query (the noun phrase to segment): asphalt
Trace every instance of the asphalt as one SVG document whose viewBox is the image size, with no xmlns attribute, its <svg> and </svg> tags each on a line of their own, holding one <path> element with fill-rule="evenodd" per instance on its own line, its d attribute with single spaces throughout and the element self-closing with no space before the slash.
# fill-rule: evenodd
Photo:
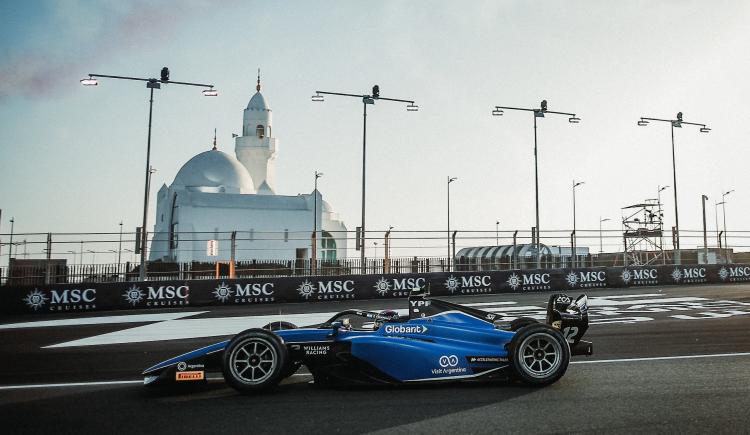
<svg viewBox="0 0 750 435">
<path fill-rule="evenodd" d="M 0 418 L 4 433 L 89 433 L 93 432 L 228 433 L 390 433 L 601 433 L 748 433 L 750 422 L 750 284 L 591 290 L 591 326 L 586 337 L 595 344 L 593 357 L 575 357 L 565 376 L 554 385 L 539 390 L 505 382 L 444 384 L 428 386 L 326 389 L 313 386 L 304 371 L 284 382 L 275 392 L 258 396 L 239 396 L 219 379 L 192 390 L 151 391 L 138 384 L 141 369 L 169 357 L 221 339 L 263 316 L 304 318 L 317 312 L 332 312 L 355 307 L 367 309 L 405 308 L 405 300 L 336 302 L 243 307 L 189 308 L 156 311 L 177 316 L 200 312 L 177 320 L 145 321 L 122 312 L 79 315 L 27 316 L 0 319 Z M 453 302 L 490 304 L 509 317 L 542 314 L 548 293 L 453 297 Z M 103 316 L 106 323 L 62 326 L 54 322 Z"/>
</svg>

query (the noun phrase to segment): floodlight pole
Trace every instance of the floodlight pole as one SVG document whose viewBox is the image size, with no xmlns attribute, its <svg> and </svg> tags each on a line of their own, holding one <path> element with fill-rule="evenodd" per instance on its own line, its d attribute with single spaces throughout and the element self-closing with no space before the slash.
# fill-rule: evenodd
<svg viewBox="0 0 750 435">
<path fill-rule="evenodd" d="M 161 72 L 161 79 L 95 74 L 88 74 L 88 79 L 82 79 L 81 83 L 86 86 L 99 84 L 94 78 L 106 78 L 146 82 L 146 87 L 150 90 L 149 107 L 149 115 L 147 141 L 147 150 L 145 171 L 144 204 L 142 221 L 139 278 L 142 282 L 146 280 L 147 258 L 146 248 L 148 239 L 147 224 L 151 169 L 150 162 L 152 119 L 154 89 L 160 89 L 162 84 L 170 84 L 192 86 L 206 88 L 202 93 L 206 96 L 216 96 L 217 94 L 212 84 L 206 84 L 186 82 L 169 81 L 169 71 L 165 66 Z"/>
<path fill-rule="evenodd" d="M 726 202 L 725 197 L 735 191 L 732 189 L 722 194 L 722 206 L 723 222 L 724 244 L 724 249 L 728 249 L 727 231 L 726 224 L 726 208 L 725 210 Z"/>
<path fill-rule="evenodd" d="M 535 209 L 536 231 L 536 239 L 532 241 L 535 245 L 536 251 L 536 269 L 541 268 L 540 230 L 539 217 L 539 193 L 538 170 L 537 137 L 537 118 L 545 117 L 546 114 L 564 115 L 569 117 L 569 123 L 579 123 L 580 119 L 573 113 L 560 112 L 547 110 L 547 100 L 542 100 L 540 109 L 510 107 L 502 106 L 495 106 L 492 112 L 492 116 L 501 116 L 504 110 L 524 111 L 533 113 L 534 142 L 535 188 Z"/>
<path fill-rule="evenodd" d="M 673 188 L 674 196 L 675 218 L 674 247 L 679 253 L 680 247 L 678 205 L 677 192 L 676 169 L 675 149 L 674 138 L 674 128 L 681 128 L 683 124 L 696 126 L 700 127 L 700 132 L 707 133 L 711 130 L 704 124 L 683 121 L 683 113 L 678 111 L 676 119 L 665 119 L 645 117 L 641 117 L 637 124 L 640 126 L 646 126 L 650 121 L 661 122 L 666 122 L 671 124 L 671 139 L 673 171 Z"/>
<path fill-rule="evenodd" d="M 708 263 L 708 256 L 707 237 L 706 214 L 706 200 L 708 200 L 708 196 L 704 195 L 701 195 L 702 205 L 703 230 L 704 252 L 704 259 L 705 263 Z"/>
<path fill-rule="evenodd" d="M 314 221 L 312 237 L 312 254 L 311 271 L 314 276 L 317 270 L 317 223 L 318 209 L 317 200 L 318 192 L 317 188 L 318 180 L 324 173 L 316 171 L 314 173 L 314 211 L 313 213 L 314 217 Z"/>
<path fill-rule="evenodd" d="M 416 111 L 418 108 L 413 100 L 380 97 L 379 91 L 379 87 L 375 85 L 370 95 L 364 94 L 354 94 L 324 91 L 317 91 L 312 97 L 312 101 L 316 102 L 320 102 L 324 101 L 324 95 L 340 96 L 361 99 L 363 103 L 363 130 L 362 153 L 362 183 L 361 206 L 361 225 L 359 245 L 361 250 L 360 254 L 361 270 L 362 274 L 365 270 L 365 256 L 366 228 L 365 224 L 366 198 L 366 139 L 367 117 L 367 104 L 374 105 L 376 101 L 387 101 L 407 103 L 407 111 Z"/>
<path fill-rule="evenodd" d="M 576 182 L 574 179 L 572 184 L 573 196 L 573 225 L 572 242 L 573 252 L 571 253 L 572 257 L 572 263 L 574 269 L 577 263 L 577 245 L 576 222 L 576 188 L 585 182 Z"/>
<path fill-rule="evenodd" d="M 458 179 L 454 177 L 447 176 L 447 221 L 448 251 L 448 272 L 452 271 L 451 270 L 451 262 L 452 258 L 451 251 L 451 247 L 450 224 L 450 184 Z"/>
</svg>

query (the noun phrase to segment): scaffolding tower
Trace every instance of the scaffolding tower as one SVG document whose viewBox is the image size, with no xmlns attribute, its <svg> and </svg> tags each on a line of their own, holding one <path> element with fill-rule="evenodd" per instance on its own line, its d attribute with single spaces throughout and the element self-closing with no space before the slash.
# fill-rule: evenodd
<svg viewBox="0 0 750 435">
<path fill-rule="evenodd" d="M 663 248 L 663 212 L 661 202 L 657 199 L 647 199 L 642 203 L 634 204 L 622 208 L 623 241 L 626 260 L 626 264 L 638 265 L 667 264 L 667 255 Z"/>
</svg>

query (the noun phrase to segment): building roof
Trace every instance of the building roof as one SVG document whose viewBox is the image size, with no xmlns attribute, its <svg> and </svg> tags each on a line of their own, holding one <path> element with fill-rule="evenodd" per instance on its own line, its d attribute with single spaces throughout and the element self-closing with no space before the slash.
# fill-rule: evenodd
<svg viewBox="0 0 750 435">
<path fill-rule="evenodd" d="M 514 247 L 516 257 L 525 257 L 535 255 L 536 249 L 535 244 L 518 244 L 516 245 L 484 246 L 463 248 L 456 254 L 456 258 L 484 259 L 486 260 L 507 258 L 514 255 Z M 552 253 L 551 249 L 544 244 L 540 244 L 540 250 L 542 255 L 548 255 Z"/>
<path fill-rule="evenodd" d="M 183 165 L 177 174 L 172 185 L 173 187 L 182 186 L 188 190 L 213 193 L 255 193 L 253 181 L 248 171 L 236 158 L 218 150 L 209 150 L 196 155 Z"/>
<path fill-rule="evenodd" d="M 265 98 L 258 90 L 251 98 L 247 106 L 247 110 L 270 111 L 269 107 Z"/>
</svg>

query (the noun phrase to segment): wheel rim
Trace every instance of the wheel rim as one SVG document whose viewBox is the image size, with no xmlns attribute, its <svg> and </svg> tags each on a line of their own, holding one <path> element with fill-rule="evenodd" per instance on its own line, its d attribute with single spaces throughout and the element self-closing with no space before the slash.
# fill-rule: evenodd
<svg viewBox="0 0 750 435">
<path fill-rule="evenodd" d="M 525 373 L 534 378 L 544 378 L 556 372 L 561 364 L 562 356 L 562 349 L 560 343 L 553 337 L 546 333 L 535 333 L 526 338 L 521 344 L 518 356 L 521 367 Z"/>
<path fill-rule="evenodd" d="M 269 341 L 258 338 L 250 338 L 238 344 L 232 351 L 230 355 L 230 368 L 233 375 L 236 379 L 248 384 L 258 384 L 262 383 L 272 376 L 278 363 L 278 356 L 274 347 Z"/>
</svg>

